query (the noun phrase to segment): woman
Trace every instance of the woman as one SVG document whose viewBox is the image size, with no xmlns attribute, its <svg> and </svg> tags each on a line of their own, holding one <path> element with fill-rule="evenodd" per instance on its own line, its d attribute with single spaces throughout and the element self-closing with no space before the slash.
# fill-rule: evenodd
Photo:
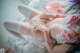
<svg viewBox="0 0 80 53">
<path fill-rule="evenodd" d="M 80 48 L 80 45 L 74 44 L 76 45 L 70 44 L 66 44 L 58 45 L 54 47 L 54 44 L 52 42 L 53 39 L 49 36 L 48 35 L 46 36 L 45 34 L 45 40 L 46 46 L 49 52 L 52 53 L 75 53 L 76 51 L 80 51 L 79 46 Z M 79 14 L 80 16 L 80 3 L 78 2 L 76 3 L 75 3 L 65 12 L 67 13 L 72 10 L 76 10 L 75 11 L 71 13 L 74 14 Z M 80 22 L 79 21 L 79 23 L 80 23 Z M 80 25 L 79 24 L 79 26 L 80 26 Z M 75 46 L 77 47 L 74 47 Z M 72 50 L 71 51 L 71 49 L 72 49 Z"/>
<path fill-rule="evenodd" d="M 45 36 L 45 41 L 48 41 L 48 45 L 47 42 L 46 42 L 46 46 L 48 50 L 50 53 L 55 52 L 55 53 L 60 53 L 61 52 L 61 53 L 65 53 L 67 50 L 72 45 L 64 44 L 63 45 L 59 45 L 54 47 L 53 42 L 52 41 L 53 39 L 52 40 L 51 37 L 46 35 L 47 35 L 39 31 L 34 31 L 34 26 L 29 24 L 29 23 L 24 23 L 22 25 L 19 24 L 16 24 L 16 22 L 14 23 L 14 22 L 11 23 L 10 22 L 5 22 L 4 24 L 5 24 L 6 28 L 9 30 L 15 31 L 19 33 L 27 34 L 28 35 L 29 34 L 29 35 L 32 35 L 39 38 L 44 38 L 43 36 Z M 43 20 L 46 23 L 47 20 Z M 21 26 L 21 31 L 19 31 L 20 30 L 20 28 L 19 28 Z M 56 50 L 56 49 L 59 49 L 59 51 Z M 60 48 L 63 48 L 60 50 Z M 9 27 L 7 27 L 8 25 Z M 41 27 L 43 27 L 42 25 Z M 47 28 L 45 28 L 47 30 Z M 17 31 L 16 29 L 18 29 Z M 48 31 L 46 31 L 48 33 Z M 44 30 L 41 30 L 44 31 Z M 14 27 L 12 28 L 12 27 Z M 67 48 L 65 49 L 65 48 Z M 53 16 L 52 16 L 53 17 Z M 11 27 L 11 28 L 10 28 Z M 17 28 L 16 28 L 17 27 Z M 60 31 L 59 31 L 60 32 Z M 55 42 L 55 41 L 54 41 Z"/>
</svg>

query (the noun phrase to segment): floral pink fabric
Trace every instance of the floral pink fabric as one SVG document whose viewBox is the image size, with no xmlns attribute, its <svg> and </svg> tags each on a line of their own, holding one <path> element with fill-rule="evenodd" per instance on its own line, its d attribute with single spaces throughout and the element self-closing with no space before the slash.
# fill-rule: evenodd
<svg viewBox="0 0 80 53">
<path fill-rule="evenodd" d="M 73 40 L 76 40 L 76 37 L 78 36 L 78 34 L 80 34 L 80 17 L 78 15 L 72 15 L 71 17 L 70 16 L 68 22 L 66 24 L 64 29 L 61 34 L 62 39 L 65 42 L 69 41 L 69 40 L 73 42 Z M 77 33 L 75 34 L 75 33 Z M 77 35 L 76 35 L 77 34 Z"/>
<path fill-rule="evenodd" d="M 61 2 L 57 1 L 53 1 L 51 2 L 50 2 L 48 6 L 46 8 L 47 11 L 53 13 L 63 13 L 64 11 L 63 4 Z"/>
</svg>

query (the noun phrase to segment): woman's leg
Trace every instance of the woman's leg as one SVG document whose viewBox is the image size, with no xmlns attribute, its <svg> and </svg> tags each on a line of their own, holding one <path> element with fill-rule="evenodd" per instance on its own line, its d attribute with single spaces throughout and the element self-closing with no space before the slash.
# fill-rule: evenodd
<svg viewBox="0 0 80 53">
<path fill-rule="evenodd" d="M 13 21 L 5 21 L 4 24 L 5 28 L 9 31 L 11 31 L 15 32 L 19 34 L 29 35 L 39 38 L 43 38 L 43 33 L 39 31 L 34 31 L 34 26 L 26 22 L 21 23 L 16 21 L 15 22 Z M 21 37 L 20 35 L 19 37 Z"/>
<path fill-rule="evenodd" d="M 21 30 L 22 34 L 30 34 L 32 36 L 39 38 L 43 38 L 44 40 L 44 36 L 43 32 L 39 31 L 40 30 L 35 31 L 35 26 L 32 25 L 32 24 L 25 22 L 24 22 L 21 27 Z"/>
<path fill-rule="evenodd" d="M 72 47 L 72 45 L 66 44 L 61 44 L 63 45 L 59 45 L 55 46 L 51 52 L 52 53 L 65 53 L 70 49 L 68 48 Z"/>
<path fill-rule="evenodd" d="M 37 15 L 43 13 L 31 7 L 27 6 L 26 7 L 24 6 L 18 6 L 18 9 L 24 16 L 29 18 L 30 19 Z"/>
</svg>

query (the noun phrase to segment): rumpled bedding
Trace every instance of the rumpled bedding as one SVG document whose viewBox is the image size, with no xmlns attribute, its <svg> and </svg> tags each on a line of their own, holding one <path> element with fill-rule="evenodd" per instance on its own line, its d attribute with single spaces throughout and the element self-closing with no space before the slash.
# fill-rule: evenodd
<svg viewBox="0 0 80 53">
<path fill-rule="evenodd" d="M 8 40 L 8 43 L 10 47 L 14 50 L 15 50 L 16 53 L 48 53 L 47 49 L 45 47 L 44 40 L 38 39 L 34 37 L 27 36 L 22 39 L 14 36 L 10 36 Z M 53 0 L 34 0 L 32 1 L 27 5 L 29 6 L 36 9 L 40 11 L 44 11 L 45 10 L 45 6 L 49 4 L 47 3 Z"/>
<path fill-rule="evenodd" d="M 16 51 L 16 53 L 48 53 L 48 52 L 45 47 L 44 45 L 40 45 L 43 41 L 40 40 L 32 37 L 27 36 L 26 38 L 28 39 L 24 40 L 26 39 L 21 39 L 14 36 L 13 37 L 9 37 L 8 42 L 8 43 L 12 49 Z M 14 39 L 13 40 L 13 38 L 14 38 Z M 35 43 L 34 44 L 34 42 L 35 42 Z M 39 43 L 40 43 L 40 44 L 39 45 Z"/>
</svg>

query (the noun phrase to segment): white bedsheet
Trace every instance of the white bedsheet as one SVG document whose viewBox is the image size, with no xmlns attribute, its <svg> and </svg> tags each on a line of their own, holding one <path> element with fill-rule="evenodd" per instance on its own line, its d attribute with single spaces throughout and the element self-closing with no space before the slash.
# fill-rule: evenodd
<svg viewBox="0 0 80 53">
<path fill-rule="evenodd" d="M 44 44 L 43 43 L 45 42 L 42 40 L 31 37 L 25 37 L 28 39 L 24 40 L 26 39 L 21 39 L 17 37 L 13 36 L 14 37 L 9 37 L 8 41 L 8 45 L 14 50 L 17 52 L 15 53 L 48 53 L 48 51 L 46 49 Z M 14 39 L 13 40 L 13 38 L 14 38 Z M 43 44 L 44 45 L 42 45 L 42 44 Z"/>
</svg>

